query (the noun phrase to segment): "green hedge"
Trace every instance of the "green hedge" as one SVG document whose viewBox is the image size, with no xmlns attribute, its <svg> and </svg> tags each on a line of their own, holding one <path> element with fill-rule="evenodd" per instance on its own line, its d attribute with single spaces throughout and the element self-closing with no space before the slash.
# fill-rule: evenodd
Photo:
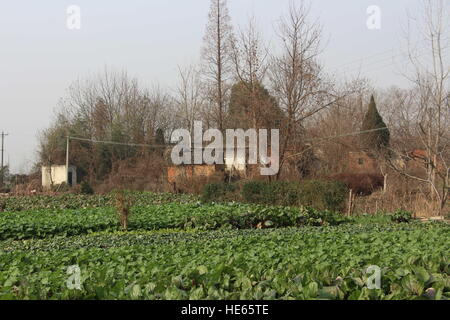
<svg viewBox="0 0 450 320">
<path fill-rule="evenodd" d="M 203 202 L 228 202 L 237 200 L 239 188 L 235 184 L 227 183 L 211 183 L 204 186 L 201 198 Z"/>
<path fill-rule="evenodd" d="M 347 187 L 342 182 L 332 181 L 307 180 L 300 182 L 284 182 L 280 181 L 274 182 L 250 181 L 242 185 L 222 183 L 206 185 L 203 192 L 202 200 L 206 202 L 216 201 L 217 202 L 230 201 L 234 200 L 239 201 L 269 205 L 296 206 L 310 206 L 316 209 L 338 211 L 343 209 L 347 194 Z"/>
</svg>

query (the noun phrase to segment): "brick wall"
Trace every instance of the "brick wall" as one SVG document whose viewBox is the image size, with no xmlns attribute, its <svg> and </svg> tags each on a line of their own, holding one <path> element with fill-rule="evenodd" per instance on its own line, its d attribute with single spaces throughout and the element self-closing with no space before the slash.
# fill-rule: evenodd
<svg viewBox="0 0 450 320">
<path fill-rule="evenodd" d="M 216 165 L 181 165 L 179 166 L 174 166 L 168 167 L 167 172 L 167 178 L 169 183 L 174 183 L 178 177 L 179 178 L 184 177 L 188 179 L 192 179 L 194 177 L 198 177 L 202 176 L 207 177 L 211 176 L 217 172 Z"/>
</svg>

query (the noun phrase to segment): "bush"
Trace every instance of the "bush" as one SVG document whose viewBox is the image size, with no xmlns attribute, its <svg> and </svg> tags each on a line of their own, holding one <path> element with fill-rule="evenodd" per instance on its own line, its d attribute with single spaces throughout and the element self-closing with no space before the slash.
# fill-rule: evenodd
<svg viewBox="0 0 450 320">
<path fill-rule="evenodd" d="M 4 188 L 0 188 L 0 193 L 10 193 L 11 192 L 11 188 L 5 187 Z"/>
<path fill-rule="evenodd" d="M 358 195 L 369 195 L 378 189 L 382 188 L 384 184 L 384 178 L 382 175 L 374 174 L 361 174 L 345 173 L 334 175 L 329 177 L 329 180 L 334 181 L 339 181 L 345 184 L 347 188 L 353 190 L 354 193 Z"/>
<path fill-rule="evenodd" d="M 252 203 L 269 204 L 276 204 L 275 200 L 276 196 L 274 191 L 274 184 L 270 184 L 266 182 L 256 181 L 252 181 L 244 184 L 242 190 L 242 197 L 244 201 Z"/>
<path fill-rule="evenodd" d="M 94 190 L 93 189 L 87 181 L 82 181 L 80 185 L 80 193 L 83 194 L 90 195 L 94 194 Z"/>
<path fill-rule="evenodd" d="M 227 202 L 237 200 L 236 191 L 239 189 L 236 185 L 228 183 L 223 182 L 214 183 L 206 184 L 203 189 L 202 193 L 201 200 L 205 202 Z"/>
<path fill-rule="evenodd" d="M 202 194 L 206 185 L 211 184 L 222 184 L 224 180 L 224 176 L 223 172 L 219 171 L 209 176 L 204 176 L 200 175 L 198 176 L 188 177 L 181 175 L 175 178 L 175 184 L 174 182 L 175 189 L 173 189 L 174 192 L 179 193 L 199 195 L 203 195 Z"/>
<path fill-rule="evenodd" d="M 399 223 L 407 223 L 411 221 L 412 217 L 412 213 L 409 211 L 398 209 L 400 210 L 395 211 L 391 216 L 391 221 Z"/>
<path fill-rule="evenodd" d="M 334 181 L 326 181 L 310 180 L 300 184 L 300 193 L 297 199 L 298 203 L 299 204 L 311 206 L 317 209 L 326 210 L 338 211 L 342 210 L 346 199 L 348 189 L 342 182 Z"/>
<path fill-rule="evenodd" d="M 244 184 L 242 190 L 242 199 L 246 202 L 270 205 L 295 206 L 310 206 L 319 210 L 325 210 L 338 211 L 342 209 L 346 199 L 347 189 L 343 183 L 334 181 L 329 181 L 309 180 L 300 182 L 264 182 L 254 181 Z"/>
</svg>

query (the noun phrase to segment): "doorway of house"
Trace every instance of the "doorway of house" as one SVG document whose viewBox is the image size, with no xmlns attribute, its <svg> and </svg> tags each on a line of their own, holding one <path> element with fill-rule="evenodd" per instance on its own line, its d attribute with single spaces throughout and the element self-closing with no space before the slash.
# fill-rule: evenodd
<svg viewBox="0 0 450 320">
<path fill-rule="evenodd" d="M 69 171 L 68 176 L 68 185 L 71 186 L 73 185 L 73 172 L 71 171 Z"/>
</svg>

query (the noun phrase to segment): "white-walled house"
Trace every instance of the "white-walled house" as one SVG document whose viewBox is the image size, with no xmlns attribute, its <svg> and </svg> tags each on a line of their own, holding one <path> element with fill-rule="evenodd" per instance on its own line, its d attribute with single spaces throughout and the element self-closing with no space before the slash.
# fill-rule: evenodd
<svg viewBox="0 0 450 320">
<path fill-rule="evenodd" d="M 69 166 L 68 175 L 67 174 L 66 165 L 52 165 L 50 166 L 42 166 L 42 185 L 44 189 L 50 189 L 52 185 L 58 185 L 64 183 L 71 186 L 75 186 L 77 183 L 77 172 L 75 166 Z"/>
</svg>

